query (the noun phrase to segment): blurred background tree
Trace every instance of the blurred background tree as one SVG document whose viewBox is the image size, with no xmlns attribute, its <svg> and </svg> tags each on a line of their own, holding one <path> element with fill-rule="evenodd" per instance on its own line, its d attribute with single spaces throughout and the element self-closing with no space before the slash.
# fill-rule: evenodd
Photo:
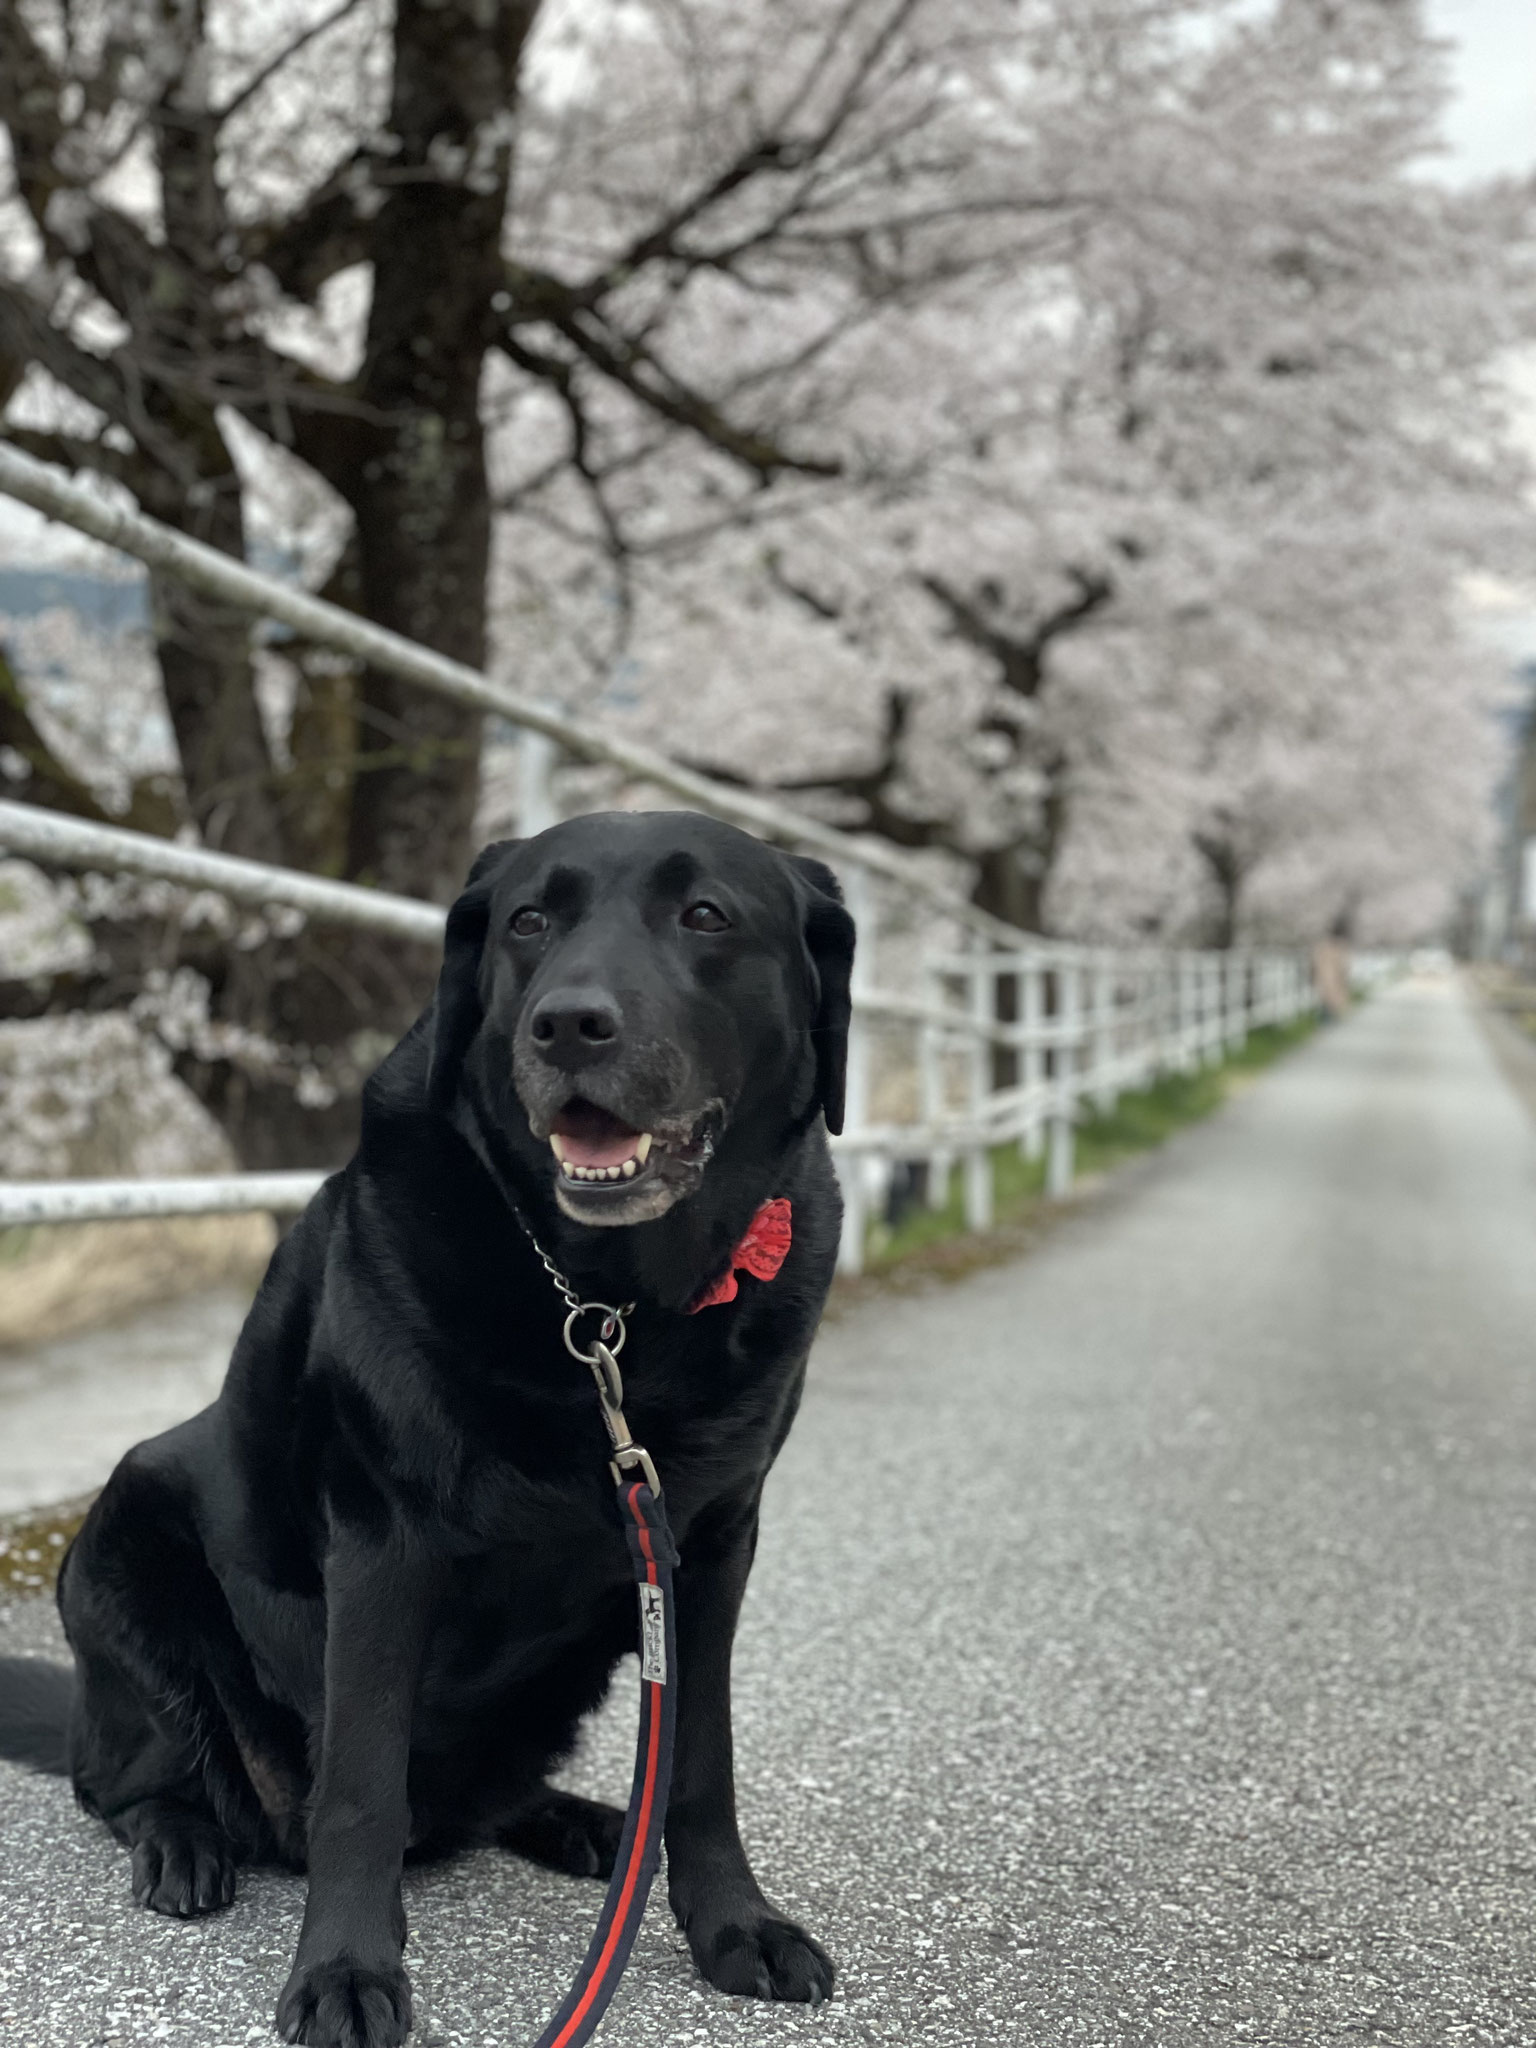
<svg viewBox="0 0 1536 2048">
<path fill-rule="evenodd" d="M 1422 919 L 1476 851 L 1493 755 L 1489 677 L 1458 625 L 1459 580 L 1530 545 L 1497 373 L 1521 318 L 1510 193 L 1446 190 L 1422 174 L 1442 104 L 1441 53 L 1403 0 L 1108 0 L 857 0 L 399 1 L 173 5 L 167 0 L 0 0 L 0 107 L 11 163 L 0 205 L 0 379 L 5 435 L 230 553 L 256 557 L 417 640 L 950 865 L 982 903 L 1024 926 L 1229 942 L 1253 932 L 1305 936 L 1393 901 Z M 151 663 L 109 662 L 66 722 L 22 652 L 0 682 L 0 743 L 18 795 L 444 901 L 481 836 L 518 824 L 479 718 L 153 581 Z M 362 1076 L 424 998 L 433 963 L 353 934 L 222 930 L 122 891 L 95 906 L 91 960 L 11 989 L 11 1011 L 136 1004 L 250 1165 L 330 1160 L 344 1151 Z M 164 704 L 172 745 L 152 772 L 130 773 L 105 737 L 123 691 Z"/>
</svg>

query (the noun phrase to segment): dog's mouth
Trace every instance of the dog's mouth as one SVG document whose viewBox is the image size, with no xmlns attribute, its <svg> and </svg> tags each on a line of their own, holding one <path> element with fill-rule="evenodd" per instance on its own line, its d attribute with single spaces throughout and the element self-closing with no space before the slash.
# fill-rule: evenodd
<svg viewBox="0 0 1536 2048">
<path fill-rule="evenodd" d="M 644 1131 L 588 1098 L 577 1095 L 565 1103 L 550 1119 L 548 1141 L 557 1166 L 556 1193 L 560 1206 L 575 1219 L 592 1222 L 632 1222 L 654 1217 L 696 1186 L 712 1153 L 721 1105 L 711 1104 L 694 1119 L 670 1119 Z"/>
</svg>

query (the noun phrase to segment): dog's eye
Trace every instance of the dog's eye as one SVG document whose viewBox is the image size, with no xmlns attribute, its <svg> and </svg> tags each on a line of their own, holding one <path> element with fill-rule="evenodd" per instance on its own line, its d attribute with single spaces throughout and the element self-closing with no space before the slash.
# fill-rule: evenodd
<svg viewBox="0 0 1536 2048">
<path fill-rule="evenodd" d="M 528 937 L 538 935 L 547 929 L 548 920 L 542 911 L 526 906 L 515 912 L 510 921 L 510 927 L 513 933 L 520 937 Z"/>
<path fill-rule="evenodd" d="M 712 933 L 728 929 L 729 921 L 715 905 L 707 901 L 700 901 L 692 904 L 682 914 L 681 922 L 685 928 L 693 931 Z"/>
</svg>

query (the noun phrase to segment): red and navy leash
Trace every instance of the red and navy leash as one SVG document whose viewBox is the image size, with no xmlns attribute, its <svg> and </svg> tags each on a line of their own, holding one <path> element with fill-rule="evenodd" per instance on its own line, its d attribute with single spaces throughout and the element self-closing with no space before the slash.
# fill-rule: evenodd
<svg viewBox="0 0 1536 2048">
<path fill-rule="evenodd" d="M 537 2041 L 534 2048 L 577 2048 L 593 2036 L 620 1982 L 642 1920 L 659 1863 L 672 1769 L 676 1713 L 676 1651 L 672 1575 L 679 1558 L 663 1505 L 661 1484 L 647 1450 L 633 1441 L 623 1411 L 624 1388 L 617 1360 L 627 1336 L 626 1319 L 635 1306 L 583 1301 L 517 1213 L 517 1221 L 569 1307 L 563 1334 L 567 1352 L 592 1370 L 612 1451 L 610 1464 L 639 1599 L 641 1695 L 634 1775 L 621 1841 L 597 1927 L 571 1989 Z M 585 1349 L 577 1340 L 577 1325 L 588 1313 L 602 1316 L 599 1333 Z"/>
<path fill-rule="evenodd" d="M 571 1990 L 536 2043 L 536 2048 L 573 2048 L 590 2040 L 617 1988 L 630 1955 L 658 1867 L 672 1766 L 676 1711 L 675 1648 L 672 1577 L 677 1554 L 660 1497 L 642 1480 L 621 1483 L 620 1502 L 641 1602 L 642 1684 L 633 1785 L 620 1848 L 596 1930 Z"/>
</svg>

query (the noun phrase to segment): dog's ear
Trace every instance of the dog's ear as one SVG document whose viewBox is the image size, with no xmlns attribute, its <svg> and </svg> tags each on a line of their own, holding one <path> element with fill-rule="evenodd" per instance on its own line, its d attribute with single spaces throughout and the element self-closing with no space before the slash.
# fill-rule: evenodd
<svg viewBox="0 0 1536 2048">
<path fill-rule="evenodd" d="M 804 902 L 803 938 L 813 971 L 815 992 L 811 1034 L 816 1057 L 816 1090 L 829 1133 L 841 1133 L 844 1119 L 848 1038 L 851 1010 L 850 982 L 855 942 L 855 924 L 844 906 L 841 888 L 833 871 L 821 862 L 805 856 L 791 856 L 791 863 L 801 883 Z"/>
<path fill-rule="evenodd" d="M 512 840 L 490 844 L 475 858 L 463 891 L 447 913 L 444 954 L 433 1004 L 427 1086 L 428 1106 L 441 1111 L 452 1101 L 463 1060 L 483 1019 L 479 975 L 494 881 L 503 857 L 523 842 Z"/>
</svg>

